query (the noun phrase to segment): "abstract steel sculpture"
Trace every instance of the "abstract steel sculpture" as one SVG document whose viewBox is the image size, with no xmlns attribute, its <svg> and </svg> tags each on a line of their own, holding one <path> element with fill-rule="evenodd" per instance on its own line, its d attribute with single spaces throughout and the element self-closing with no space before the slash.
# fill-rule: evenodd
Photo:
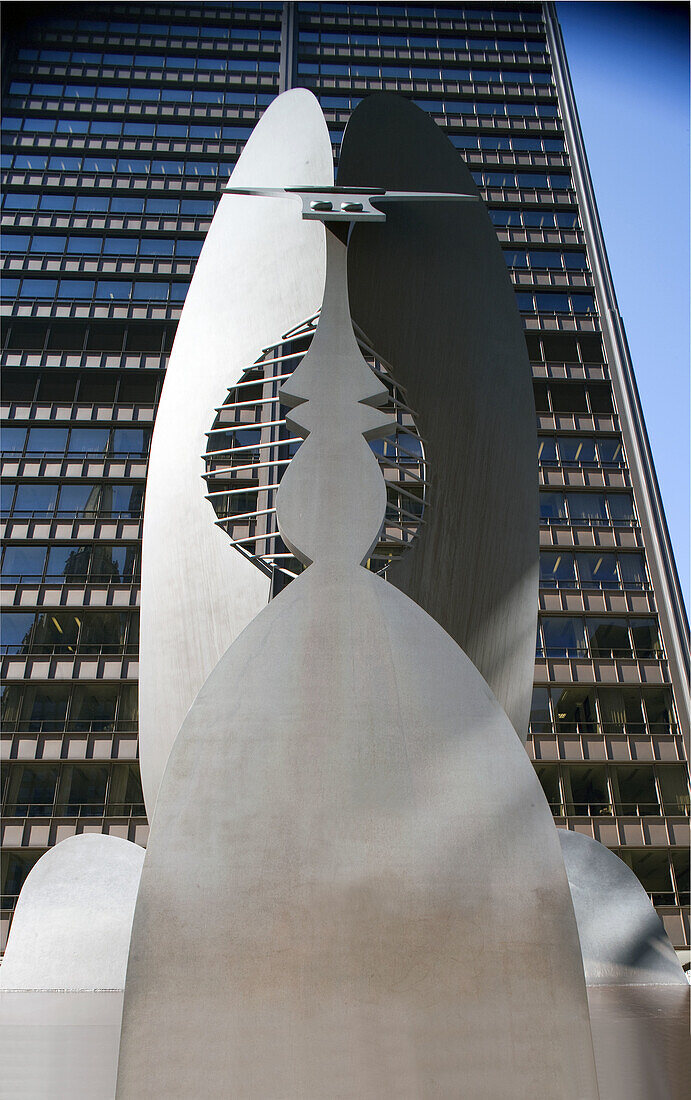
<svg viewBox="0 0 691 1100">
<path fill-rule="evenodd" d="M 117 1100 L 234 1096 L 245 1100 L 453 1096 L 495 1100 L 656 1099 L 662 1074 L 625 1094 L 616 1071 L 634 1045 L 663 1057 L 664 1041 L 646 1045 L 652 993 L 624 1034 L 595 985 L 620 963 L 621 941 L 599 930 L 602 894 L 615 879 L 619 902 L 635 890 L 613 854 L 589 856 L 578 838 L 561 839 L 521 740 L 532 673 L 537 557 L 530 378 L 519 321 L 498 245 L 465 167 L 421 111 L 392 97 L 373 97 L 356 111 L 343 144 L 342 185 L 334 189 L 326 126 L 315 98 L 301 90 L 278 97 L 248 143 L 212 227 L 183 312 L 154 435 L 145 518 L 141 761 L 152 826 L 130 933 L 131 903 L 118 914 L 118 943 L 130 940 L 119 1056 L 111 1017 L 102 1077 L 82 1082 L 57 1062 L 51 1096 L 112 1097 L 117 1059 Z M 203 494 L 205 432 L 231 375 L 317 311 L 323 305 L 310 347 L 280 391 L 290 429 L 304 440 L 279 485 L 277 511 L 281 539 L 307 568 L 266 606 L 267 579 L 232 551 Z M 368 442 L 391 432 L 386 388 L 370 369 L 359 348 L 350 311 L 412 393 L 430 455 L 433 521 L 386 581 L 362 567 L 378 538 L 387 501 L 382 474 Z M 626 988 L 644 972 L 665 1020 L 677 1019 L 686 991 L 659 922 L 639 889 L 626 945 L 629 968 L 617 972 Z M 35 919 L 51 905 L 52 876 L 37 871 L 61 864 L 60 846 L 39 862 L 11 945 L 14 970 L 30 982 Z M 133 899 L 141 863 L 124 851 L 102 852 L 105 898 L 116 878 L 114 857 L 127 856 L 127 888 Z M 470 258 L 472 274 L 455 272 L 440 251 L 444 224 L 456 251 Z M 666 962 L 637 970 L 630 960 L 650 945 Z M 505 438 L 496 459 L 489 446 L 497 426 L 519 449 L 515 464 Z M 82 1016 L 65 1030 L 86 1050 Z M 513 521 L 500 546 L 500 506 Z M 92 973 L 89 986 L 98 1017 L 101 991 Z M 111 974 L 123 952 L 94 969 Z M 69 860 L 86 837 L 64 845 Z"/>
<path fill-rule="evenodd" d="M 278 522 L 283 540 L 309 568 L 258 615 L 227 651 L 198 694 L 175 741 L 159 793 L 132 930 L 118 1074 L 118 1097 L 158 1096 L 323 1097 L 454 1095 L 462 1080 L 469 1095 L 493 1097 L 598 1097 L 578 936 L 559 844 L 547 802 L 511 725 L 476 668 L 437 623 L 402 593 L 362 568 L 383 523 L 386 498 L 379 467 L 366 441 L 393 428 L 377 408 L 388 396 L 357 348 L 348 306 L 346 245 L 327 227 L 327 274 L 321 316 L 310 349 L 282 392 L 291 428 L 307 438 L 283 479 L 278 496 Z M 303 197 L 303 215 L 327 222 L 366 217 L 372 193 L 360 197 L 333 192 Z"/>
</svg>

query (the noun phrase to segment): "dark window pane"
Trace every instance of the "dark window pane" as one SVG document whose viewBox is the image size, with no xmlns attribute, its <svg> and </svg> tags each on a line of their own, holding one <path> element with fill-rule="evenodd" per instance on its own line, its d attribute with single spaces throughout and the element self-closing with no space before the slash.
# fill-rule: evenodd
<svg viewBox="0 0 691 1100">
<path fill-rule="evenodd" d="M 9 454 L 20 454 L 23 450 L 26 437 L 26 429 L 17 427 L 4 427 L 0 435 L 0 445 L 3 452 Z"/>
<path fill-rule="evenodd" d="M 553 586 L 560 582 L 566 584 L 575 582 L 575 572 L 573 554 L 556 551 L 541 551 L 540 556 L 540 583 L 544 586 Z"/>
<path fill-rule="evenodd" d="M 585 645 L 583 623 L 581 619 L 565 617 L 544 617 L 541 622 L 545 649 L 547 656 L 576 656 L 585 652 Z"/>
<path fill-rule="evenodd" d="M 556 729 L 561 732 L 594 732 L 596 723 L 596 714 L 593 690 L 575 687 L 566 689 L 557 695 L 555 699 L 555 707 Z"/>
<path fill-rule="evenodd" d="M 68 432 L 66 428 L 51 427 L 49 428 L 32 428 L 29 432 L 27 451 L 33 453 L 64 453 L 67 441 Z"/>
<path fill-rule="evenodd" d="M 116 378 L 109 375 L 104 375 L 101 371 L 97 371 L 92 374 L 80 377 L 78 398 L 80 402 L 93 402 L 109 404 L 114 402 L 116 389 Z M 119 338 L 122 340 L 122 331 Z"/>
<path fill-rule="evenodd" d="M 125 300 L 129 298 L 132 286 L 131 282 L 125 281 L 99 281 L 96 285 L 96 298 L 100 299 L 119 300 Z"/>
<path fill-rule="evenodd" d="M 70 727 L 76 730 L 94 729 L 99 730 L 110 730 L 114 728 L 114 722 L 117 698 L 117 686 L 88 685 L 76 686 L 74 693 L 74 697 L 72 701 Z"/>
<path fill-rule="evenodd" d="M 651 730 L 655 732 L 667 732 L 671 727 L 673 719 L 671 696 L 668 689 L 657 689 L 646 692 L 644 696 L 644 703 L 648 724 Z"/>
<path fill-rule="evenodd" d="M 42 684 L 35 687 L 29 685 L 25 691 L 21 717 L 22 724 L 26 724 L 29 730 L 37 730 L 41 728 L 51 730 L 58 730 L 64 725 L 69 695 L 69 689 L 66 685 L 50 684 Z"/>
<path fill-rule="evenodd" d="M 630 622 L 635 653 L 638 658 L 650 658 L 661 656 L 662 652 L 656 619 L 635 619 Z"/>
<path fill-rule="evenodd" d="M 84 816 L 101 816 L 105 808 L 105 800 L 108 777 L 108 768 L 91 764 L 83 766 L 70 766 L 66 767 L 65 782 L 61 799 L 61 805 L 56 809 L 59 813 Z"/>
<path fill-rule="evenodd" d="M 613 414 L 614 410 L 612 399 L 610 383 L 604 382 L 592 382 L 588 384 L 588 393 L 590 405 L 593 415 L 600 416 L 609 416 Z"/>
<path fill-rule="evenodd" d="M 73 613 L 53 611 L 55 612 L 42 613 L 37 616 L 35 639 L 36 646 L 42 651 L 50 652 L 54 650 L 63 652 L 74 651 L 78 639 L 80 619 Z"/>
<path fill-rule="evenodd" d="M 81 546 L 70 545 L 66 546 L 52 546 L 49 551 L 46 576 L 52 578 L 64 578 L 68 579 L 82 577 L 87 574 L 91 552 L 90 546 Z"/>
<path fill-rule="evenodd" d="M 563 494 L 554 492 L 542 492 L 539 494 L 540 512 L 540 518 L 543 522 L 547 521 L 566 520 L 566 511 Z"/>
<path fill-rule="evenodd" d="M 136 300 L 167 300 L 169 289 L 169 284 L 162 282 L 140 281 L 134 283 L 133 292 L 133 298 Z"/>
<path fill-rule="evenodd" d="M 95 517 L 97 513 L 100 490 L 100 486 L 81 483 L 61 486 L 58 513 L 71 514 L 85 518 Z"/>
<path fill-rule="evenodd" d="M 106 322 L 93 322 L 88 330 L 87 343 L 87 351 L 100 352 L 113 352 L 118 353 L 122 352 L 125 329 L 122 324 Z M 117 284 L 118 288 L 122 286 L 126 287 L 130 284 Z M 80 398 L 81 396 L 84 379 L 80 387 Z M 97 291 L 97 296 L 101 296 Z"/>
<path fill-rule="evenodd" d="M 624 815 L 632 815 L 643 816 L 659 813 L 659 801 L 656 788 L 654 771 L 651 766 L 640 765 L 628 768 L 617 767 L 615 774 L 615 792 L 618 787 L 616 799 L 618 812 Z"/>
<path fill-rule="evenodd" d="M 598 440 L 598 446 L 601 464 L 606 465 L 621 465 L 624 461 L 623 447 L 621 441 L 617 439 L 604 438 Z"/>
<path fill-rule="evenodd" d="M 37 400 L 52 402 L 72 402 L 74 399 L 76 383 L 76 376 L 66 374 L 62 372 L 47 372 L 40 376 Z"/>
<path fill-rule="evenodd" d="M 630 493 L 609 494 L 607 500 L 611 519 L 616 524 L 629 524 L 635 522 L 635 515 L 633 499 Z"/>
<path fill-rule="evenodd" d="M 568 295 L 562 293 L 536 292 L 537 311 L 551 313 L 555 312 L 568 313 L 570 308 Z"/>
<path fill-rule="evenodd" d="M 69 454 L 105 454 L 108 448 L 110 432 L 108 428 L 73 428 L 70 435 Z"/>
<path fill-rule="evenodd" d="M 530 723 L 530 728 L 533 733 L 546 732 L 550 732 L 552 727 L 551 720 L 549 702 L 549 689 L 542 687 L 534 687 L 532 699 Z"/>
<path fill-rule="evenodd" d="M 588 410 L 586 402 L 585 387 L 580 383 L 550 383 L 550 389 L 553 411 L 557 414 L 587 414 Z"/>
<path fill-rule="evenodd" d="M 549 414 L 550 410 L 548 395 L 549 391 L 546 383 L 538 382 L 534 382 L 533 385 L 536 409 L 537 414 Z"/>
<path fill-rule="evenodd" d="M 51 279 L 33 279 L 29 278 L 22 281 L 20 296 L 31 298 L 51 298 L 55 295 L 57 286 L 57 280 Z"/>
<path fill-rule="evenodd" d="M 14 790 L 11 811 L 19 815 L 48 816 L 52 811 L 59 771 L 57 765 L 25 765 L 15 769 L 19 774 L 11 776 L 11 786 Z"/>
<path fill-rule="evenodd" d="M 53 512 L 57 498 L 58 485 L 43 482 L 38 484 L 26 484 L 18 486 L 14 512 L 29 514 L 33 513 L 44 514 L 49 514 Z"/>
<path fill-rule="evenodd" d="M 120 453 L 143 454 L 148 450 L 149 434 L 148 430 L 143 429 L 123 428 L 114 429 L 113 436 L 112 449 L 113 453 Z"/>
<path fill-rule="evenodd" d="M 0 635 L 4 652 L 19 653 L 27 651 L 34 622 L 34 614 L 30 612 L 5 612 L 0 617 Z"/>
<path fill-rule="evenodd" d="M 173 256 L 174 242 L 172 239 L 149 238 L 145 238 L 140 241 L 139 252 L 141 256 Z"/>
<path fill-rule="evenodd" d="M 68 280 L 62 279 L 60 283 L 58 296 L 61 298 L 82 299 L 88 299 L 93 296 L 94 288 L 94 282 L 82 280 Z"/>
<path fill-rule="evenodd" d="M 616 587 L 618 583 L 615 554 L 583 553 L 577 556 L 580 579 L 583 586 L 593 585 L 605 588 Z"/>
<path fill-rule="evenodd" d="M 595 448 L 595 441 L 591 438 L 578 438 L 560 437 L 559 444 L 560 454 L 562 462 L 585 464 L 594 464 L 596 459 Z"/>
<path fill-rule="evenodd" d="M 585 492 L 566 493 L 570 518 L 572 522 L 589 521 L 604 523 L 608 520 L 604 494 Z"/>
<path fill-rule="evenodd" d="M 92 577 L 106 580 L 110 580 L 116 583 L 130 580 L 137 573 L 138 563 L 138 549 L 133 546 L 105 546 L 101 544 L 95 544 L 93 552 Z"/>
<path fill-rule="evenodd" d="M 588 618 L 587 623 L 590 649 L 592 656 L 606 658 L 622 656 L 631 656 L 631 647 L 626 620 L 608 619 L 594 619 Z"/>
<path fill-rule="evenodd" d="M 104 246 L 103 250 L 105 255 L 136 255 L 139 240 L 135 238 L 123 238 L 116 237 L 112 238 L 107 238 L 104 242 Z"/>
<path fill-rule="evenodd" d="M 136 517 L 141 514 L 144 485 L 120 484 L 118 485 L 103 485 L 102 509 L 103 514 L 113 513 L 112 514 Z"/>
<path fill-rule="evenodd" d="M 96 254 L 100 253 L 102 242 L 102 238 L 95 237 L 70 236 L 67 246 L 67 251 L 72 253 L 85 254 Z"/>
<path fill-rule="evenodd" d="M 541 463 L 546 465 L 555 463 L 557 461 L 556 440 L 552 437 L 539 437 L 538 442 L 538 458 Z"/>
<path fill-rule="evenodd" d="M 647 582 L 647 577 L 643 555 L 636 553 L 629 554 L 621 554 L 619 557 L 619 564 L 622 580 L 625 586 L 638 587 L 644 586 Z"/>
<path fill-rule="evenodd" d="M 42 576 L 45 559 L 45 546 L 7 546 L 5 550 L 2 567 L 2 577 L 8 581 L 17 580 L 22 576 L 35 578 Z"/>
<path fill-rule="evenodd" d="M 604 766 L 587 767 L 569 766 L 565 771 L 567 778 L 567 788 L 570 787 L 570 800 L 573 808 L 573 812 L 577 815 L 596 815 L 605 811 L 611 811 L 611 800 L 608 788 L 606 772 Z"/>
</svg>

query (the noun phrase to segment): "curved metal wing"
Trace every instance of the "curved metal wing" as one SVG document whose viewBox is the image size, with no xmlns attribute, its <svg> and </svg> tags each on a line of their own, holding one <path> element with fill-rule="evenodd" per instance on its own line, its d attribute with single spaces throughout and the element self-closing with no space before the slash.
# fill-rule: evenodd
<svg viewBox="0 0 691 1100">
<path fill-rule="evenodd" d="M 391 363 L 395 378 L 406 390 L 426 446 L 430 483 L 429 523 L 405 557 L 389 569 L 389 579 L 427 611 L 454 637 L 484 676 L 521 737 L 526 737 L 533 675 L 538 589 L 537 443 L 531 373 L 519 314 L 496 234 L 482 203 L 400 203 L 388 205 L 385 225 L 354 227 L 349 247 L 349 288 L 352 316 L 381 355 Z M 344 133 L 337 184 L 403 191 L 478 193 L 471 175 L 455 149 L 427 114 L 401 97 L 384 94 L 367 97 L 355 110 Z"/>
<path fill-rule="evenodd" d="M 140 668 L 140 753 L 143 790 L 149 819 L 172 743 L 193 698 L 228 646 L 267 601 L 269 580 L 233 548 L 204 496 L 204 454 L 213 413 L 248 362 L 320 306 L 324 280 L 324 244 L 322 227 L 303 222 L 293 197 L 267 203 L 251 196 L 223 195 L 209 231 L 180 318 L 154 431 L 147 484 L 143 533 Z M 300 88 L 275 99 L 255 129 L 232 174 L 237 186 L 332 185 L 333 179 L 332 153 L 327 127 L 316 97 Z"/>
</svg>

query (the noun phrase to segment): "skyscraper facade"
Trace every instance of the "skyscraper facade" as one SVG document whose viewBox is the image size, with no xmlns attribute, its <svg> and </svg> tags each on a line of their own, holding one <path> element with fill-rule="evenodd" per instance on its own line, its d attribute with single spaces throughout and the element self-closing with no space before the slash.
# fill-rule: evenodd
<svg viewBox="0 0 691 1100">
<path fill-rule="evenodd" d="M 149 440 L 177 320 L 221 188 L 261 112 L 280 91 L 301 85 L 316 93 L 327 117 L 336 159 L 344 126 L 361 97 L 383 89 L 411 97 L 442 126 L 475 175 L 497 230 L 515 288 L 533 369 L 539 446 L 541 589 L 529 750 L 557 822 L 603 841 L 629 864 L 649 891 L 675 947 L 689 946 L 687 707 L 688 629 L 629 356 L 610 276 L 558 23 L 553 4 L 442 5 L 239 2 L 230 4 L 138 3 L 6 6 L 3 156 L 3 601 L 3 919 L 6 927 L 24 877 L 45 849 L 77 831 L 103 831 L 145 844 L 147 831 L 137 765 L 137 677 L 139 542 Z M 274 475 L 254 470 L 266 428 L 275 428 L 265 387 L 277 377 L 249 366 L 243 388 L 231 391 L 243 432 L 231 440 L 246 476 L 235 490 L 217 481 L 212 432 L 206 470 L 239 549 L 270 570 L 291 564 L 270 522 Z M 421 505 L 408 493 L 379 548 L 378 566 L 394 551 L 396 525 L 404 542 L 416 532 Z M 401 397 L 402 451 L 422 465 L 412 421 Z M 291 455 L 287 433 L 268 455 L 278 469 Z M 283 354 L 303 347 L 304 330 Z"/>
</svg>

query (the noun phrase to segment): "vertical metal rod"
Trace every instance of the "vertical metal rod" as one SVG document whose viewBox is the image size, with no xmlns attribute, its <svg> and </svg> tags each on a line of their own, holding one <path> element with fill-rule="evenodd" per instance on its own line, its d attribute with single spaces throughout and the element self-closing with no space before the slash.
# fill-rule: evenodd
<svg viewBox="0 0 691 1100">
<path fill-rule="evenodd" d="M 279 92 L 282 93 L 292 88 L 294 84 L 295 64 L 295 49 L 296 27 L 295 13 L 296 3 L 286 1 L 283 5 L 281 25 L 281 37 L 279 71 Z"/>
</svg>

